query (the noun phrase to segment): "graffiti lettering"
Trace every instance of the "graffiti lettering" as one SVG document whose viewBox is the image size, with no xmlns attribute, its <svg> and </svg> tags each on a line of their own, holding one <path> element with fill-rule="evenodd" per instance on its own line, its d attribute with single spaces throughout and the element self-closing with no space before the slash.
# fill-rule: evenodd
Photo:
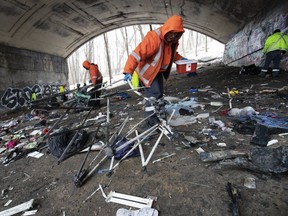
<svg viewBox="0 0 288 216">
<path fill-rule="evenodd" d="M 59 86 L 61 86 L 56 84 L 50 85 L 46 85 L 42 86 L 38 84 L 35 84 L 32 88 L 28 87 L 21 89 L 8 87 L 1 98 L 1 106 L 5 107 L 9 109 L 15 109 L 18 107 L 23 107 L 28 105 L 31 99 L 32 92 L 36 93 L 36 98 L 38 99 L 55 94 L 59 93 Z"/>
<path fill-rule="evenodd" d="M 12 88 L 8 88 L 5 92 L 1 99 L 1 104 L 6 107 L 11 109 L 15 109 L 17 106 L 18 105 L 17 98 Z"/>
</svg>

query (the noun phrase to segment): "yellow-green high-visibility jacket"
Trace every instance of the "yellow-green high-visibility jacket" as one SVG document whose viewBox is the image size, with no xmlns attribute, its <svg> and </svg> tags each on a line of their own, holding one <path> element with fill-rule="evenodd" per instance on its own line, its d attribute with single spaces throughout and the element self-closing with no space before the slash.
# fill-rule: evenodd
<svg viewBox="0 0 288 216">
<path fill-rule="evenodd" d="M 288 51 L 288 36 L 286 35 L 284 35 L 280 32 L 278 32 L 271 35 L 266 39 L 265 44 L 263 50 L 264 53 L 266 54 L 272 51 L 273 51 L 277 50 Z"/>
</svg>

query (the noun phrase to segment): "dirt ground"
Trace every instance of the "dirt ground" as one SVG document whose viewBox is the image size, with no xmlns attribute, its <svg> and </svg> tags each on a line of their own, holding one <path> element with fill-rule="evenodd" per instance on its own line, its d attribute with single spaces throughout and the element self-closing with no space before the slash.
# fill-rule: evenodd
<svg viewBox="0 0 288 216">
<path fill-rule="evenodd" d="M 119 208 L 129 209 L 129 206 L 107 202 L 100 191 L 96 192 L 91 198 L 84 202 L 87 197 L 101 185 L 108 187 L 102 188 L 107 196 L 112 191 L 144 198 L 149 197 L 154 197 L 153 208 L 157 209 L 160 216 L 216 216 L 237 215 L 232 213 L 230 207 L 232 200 L 226 189 L 228 182 L 232 184 L 237 190 L 239 195 L 237 199 L 240 215 L 250 216 L 275 215 L 282 216 L 287 215 L 288 205 L 288 177 L 286 172 L 278 174 L 258 172 L 247 169 L 221 165 L 218 161 L 204 162 L 199 158 L 199 154 L 196 150 L 201 147 L 204 151 L 231 150 L 246 151 L 256 146 L 250 142 L 252 134 L 241 134 L 236 131 L 226 132 L 216 127 L 209 125 L 209 118 L 203 118 L 193 124 L 182 126 L 172 127 L 173 131 L 179 136 L 171 140 L 163 136 L 146 168 L 142 169 L 140 156 L 123 160 L 110 177 L 105 171 L 109 168 L 110 159 L 105 161 L 81 187 L 76 187 L 72 178 L 78 171 L 85 157 L 85 153 L 79 153 L 57 164 L 57 158 L 50 154 L 47 148 L 40 151 L 45 154 L 39 158 L 25 157 L 12 162 L 5 166 L 1 164 L 0 180 L 1 186 L 0 212 L 33 199 L 35 199 L 33 209 L 37 209 L 36 215 L 47 216 L 114 216 Z M 233 96 L 232 106 L 239 109 L 249 105 L 259 112 L 270 112 L 280 116 L 287 116 L 288 106 L 287 98 L 279 97 L 273 90 L 287 86 L 288 72 L 281 73 L 278 78 L 260 78 L 254 75 L 247 75 L 239 74 L 240 68 L 221 66 L 206 66 L 197 70 L 198 75 L 193 77 L 171 73 L 169 81 L 165 85 L 165 95 L 181 98 L 192 97 L 206 104 L 204 108 L 194 108 L 194 114 L 208 113 L 217 120 L 221 120 L 228 127 L 232 127 L 232 121 L 225 113 L 229 108 L 229 100 L 226 89 L 238 88 L 239 94 Z M 127 131 L 143 118 L 142 98 L 132 92 L 126 92 L 132 97 L 125 100 L 118 100 L 113 95 L 110 99 L 111 111 L 111 131 L 129 115 L 129 120 L 123 131 Z M 87 111 L 79 112 L 72 112 L 59 124 L 73 129 L 82 122 Z M 29 109 L 2 115 L 2 120 L 21 119 L 32 110 Z M 272 138 L 279 142 L 266 148 L 274 148 L 288 145 L 287 137 L 275 134 Z M 142 144 L 146 158 L 152 149 L 157 137 L 146 141 Z M 21 122 L 15 130 L 36 124 L 39 120 Z M 255 179 L 256 188 L 247 188 L 243 182 L 248 178 Z M 92 111 L 89 118 L 97 116 L 99 112 L 106 113 L 106 108 L 103 104 L 100 109 Z M 197 141 L 188 145 L 183 143 L 184 136 L 193 136 Z M 91 151 L 84 167 L 86 168 L 99 151 Z M 214 138 L 201 132 L 204 128 L 212 128 Z M 221 108 L 208 105 L 212 101 L 219 101 L 224 104 Z M 212 90 L 192 93 L 188 89 L 206 89 Z M 128 85 L 116 88 L 118 92 L 128 89 Z M 173 154 L 173 155 L 157 162 L 152 161 Z M 0 155 L 3 161 L 8 152 L 4 152 Z M 96 129 L 92 126 L 85 129 L 90 132 Z M 8 200 L 12 200 L 8 207 L 3 206 Z M 51 127 L 56 120 L 46 122 Z M 218 146 L 219 143 L 226 143 L 224 147 Z M 267 89 L 273 92 L 260 92 Z M 6 142 L 1 141 L 2 148 Z M 221 96 L 215 99 L 215 95 Z M 56 110 L 60 113 L 64 110 Z"/>
</svg>

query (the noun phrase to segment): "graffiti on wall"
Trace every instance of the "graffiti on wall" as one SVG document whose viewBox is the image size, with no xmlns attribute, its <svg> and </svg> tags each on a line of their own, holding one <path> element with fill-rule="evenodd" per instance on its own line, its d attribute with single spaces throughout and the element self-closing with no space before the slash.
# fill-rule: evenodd
<svg viewBox="0 0 288 216">
<path fill-rule="evenodd" d="M 7 88 L 1 98 L 1 106 L 2 106 L 9 109 L 15 109 L 18 107 L 23 107 L 28 106 L 31 100 L 32 93 L 35 93 L 37 99 L 44 98 L 42 97 L 49 96 L 59 93 L 60 88 L 60 84 L 52 84 L 42 85 L 36 84 L 32 87 L 26 87 L 22 89 L 16 88 L 10 88 L 12 87 Z"/>
</svg>

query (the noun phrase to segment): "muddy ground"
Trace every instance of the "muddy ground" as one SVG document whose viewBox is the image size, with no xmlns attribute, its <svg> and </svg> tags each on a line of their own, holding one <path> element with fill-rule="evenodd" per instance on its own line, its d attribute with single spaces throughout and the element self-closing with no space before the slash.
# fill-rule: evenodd
<svg viewBox="0 0 288 216">
<path fill-rule="evenodd" d="M 226 189 L 228 181 L 237 189 L 239 196 L 237 200 L 240 215 L 250 216 L 287 215 L 288 207 L 288 177 L 286 172 L 278 174 L 254 171 L 249 169 L 221 165 L 218 161 L 208 162 L 201 161 L 197 150 L 200 146 L 204 151 L 229 150 L 245 151 L 258 146 L 250 142 L 252 134 L 241 134 L 234 130 L 227 132 L 209 124 L 207 117 L 189 125 L 173 127 L 173 131 L 178 134 L 177 138 L 171 141 L 164 135 L 145 170 L 141 166 L 140 156 L 124 160 L 114 171 L 111 176 L 107 176 L 106 170 L 109 166 L 109 159 L 80 187 L 76 187 L 72 177 L 77 173 L 86 154 L 81 152 L 57 164 L 57 158 L 50 154 L 47 148 L 40 151 L 45 154 L 38 159 L 30 157 L 25 157 L 12 162 L 5 166 L 1 164 L 0 180 L 1 186 L 0 212 L 30 200 L 35 200 L 33 209 L 37 209 L 36 215 L 45 216 L 114 216 L 119 208 L 129 209 L 129 206 L 106 202 L 100 191 L 96 192 L 88 201 L 84 201 L 99 185 L 108 186 L 103 189 L 107 196 L 110 191 L 141 197 L 154 197 L 153 208 L 157 209 L 160 216 L 225 216 L 232 215 L 230 207 L 231 200 Z M 194 114 L 208 113 L 217 120 L 221 120 L 226 126 L 232 128 L 233 124 L 231 119 L 225 114 L 229 107 L 229 100 L 226 89 L 238 88 L 239 94 L 233 96 L 232 107 L 241 108 L 251 105 L 257 112 L 269 112 L 279 116 L 287 116 L 288 106 L 287 98 L 281 97 L 273 91 L 287 85 L 288 73 L 284 72 L 278 78 L 260 78 L 254 75 L 247 75 L 239 74 L 240 68 L 220 66 L 207 66 L 198 70 L 198 75 L 193 77 L 172 73 L 169 80 L 165 85 L 165 95 L 181 98 L 192 97 L 205 104 L 204 108 L 194 108 Z M 129 120 L 124 129 L 126 132 L 142 119 L 142 98 L 131 92 L 127 93 L 132 97 L 125 100 L 118 100 L 115 96 L 111 96 L 111 131 L 129 115 Z M 79 112 L 70 111 L 67 118 L 62 121 L 60 125 L 75 129 L 75 123 L 81 124 L 87 111 Z M 32 110 L 29 109 L 2 115 L 2 120 L 17 119 L 23 120 L 23 116 Z M 280 136 L 276 134 L 271 137 L 279 142 L 266 148 L 274 148 L 288 145 L 287 136 Z M 144 141 L 143 147 L 146 158 L 156 140 L 155 136 L 153 140 Z M 21 122 L 14 130 L 36 124 L 39 120 Z M 256 188 L 247 188 L 243 182 L 248 178 L 255 179 Z M 99 112 L 106 113 L 106 108 L 103 104 L 100 109 L 93 110 L 89 118 L 97 116 Z M 183 143 L 183 136 L 191 136 L 198 140 L 193 143 Z M 89 154 L 85 168 L 99 152 L 94 151 Z M 221 108 L 208 105 L 212 101 L 220 101 L 224 104 Z M 188 89 L 204 89 L 211 88 L 210 91 L 190 93 Z M 211 128 L 214 136 L 200 132 L 205 128 Z M 128 89 L 128 84 L 112 91 L 120 91 Z M 155 160 L 171 154 L 173 155 L 160 161 L 151 163 Z M 50 127 L 55 123 L 56 119 L 46 122 Z M 90 132 L 96 129 L 92 126 L 85 129 Z M 8 200 L 12 200 L 8 207 L 3 206 Z M 1 155 L 2 160 L 7 156 L 7 152 Z M 217 146 L 220 143 L 225 143 L 226 147 Z M 50 114 L 57 110 L 48 110 Z M 269 89 L 266 93 L 260 91 Z M 63 113 L 63 109 L 56 112 Z M 3 140 L 0 145 L 5 146 Z"/>
</svg>

